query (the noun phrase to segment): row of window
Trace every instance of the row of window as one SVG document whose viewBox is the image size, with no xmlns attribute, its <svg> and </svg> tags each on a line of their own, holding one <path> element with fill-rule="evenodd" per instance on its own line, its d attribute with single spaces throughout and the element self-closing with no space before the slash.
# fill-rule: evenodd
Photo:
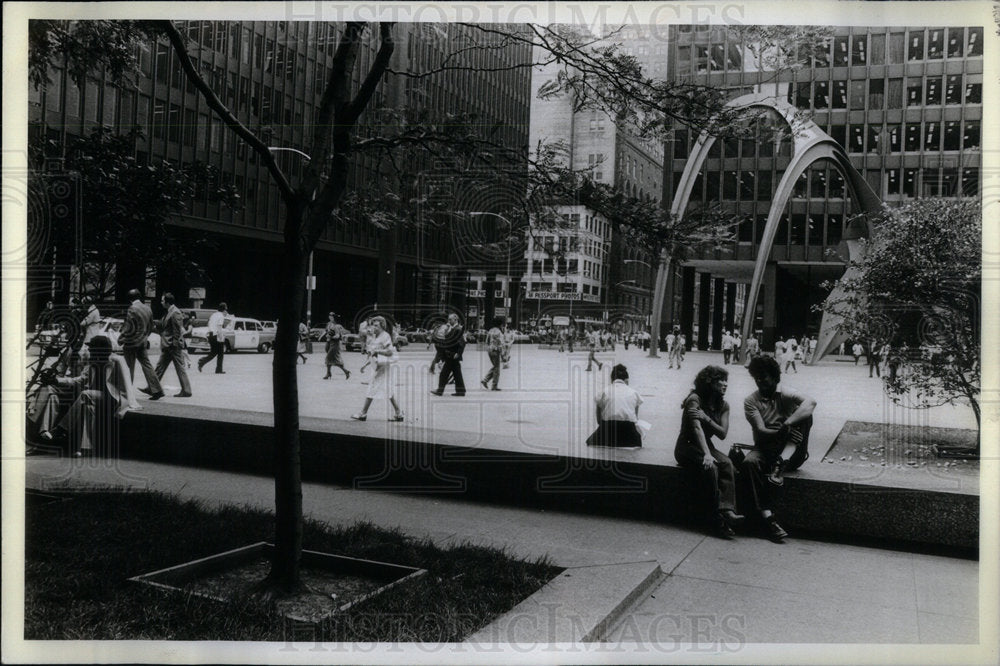
<svg viewBox="0 0 1000 666">
<path fill-rule="evenodd" d="M 983 56 L 983 29 L 979 27 L 950 27 L 892 31 L 888 36 L 884 33 L 840 35 L 822 45 L 802 49 L 797 59 L 804 65 L 815 67 L 833 67 L 896 64 L 918 61 L 978 57 Z M 679 73 L 736 72 L 743 71 L 744 59 L 742 45 L 730 42 L 714 44 L 682 44 L 678 46 L 677 55 Z M 680 32 L 690 32 L 690 26 L 679 26 Z"/>
<path fill-rule="evenodd" d="M 979 169 L 974 167 L 960 169 L 956 167 L 938 168 L 865 169 L 865 178 L 874 191 L 881 196 L 976 196 L 979 185 Z M 780 175 L 767 170 L 755 171 L 709 171 L 700 173 L 693 184 L 690 201 L 710 203 L 720 201 L 771 202 Z M 842 175 L 836 169 L 812 168 L 802 174 L 793 187 L 792 199 L 843 200 L 848 195 Z M 680 174 L 674 174 L 674 191 L 679 184 Z"/>
<path fill-rule="evenodd" d="M 591 294 L 595 296 L 600 296 L 601 288 L 596 285 L 592 285 L 584 283 L 582 286 L 574 282 L 525 282 L 526 287 L 526 291 L 553 292 L 576 293 Z"/>
<path fill-rule="evenodd" d="M 864 123 L 847 125 L 835 123 L 828 128 L 829 136 L 849 153 L 869 153 L 876 154 L 975 150 L 981 148 L 981 122 L 971 120 L 928 121 L 921 122 L 893 123 L 882 125 Z M 783 138 L 776 152 L 772 135 L 759 135 L 742 139 L 728 139 L 716 141 L 709 147 L 708 158 L 746 158 L 784 156 L 791 156 L 791 141 L 787 138 Z M 688 130 L 675 130 L 673 143 L 675 159 L 686 159 L 688 155 Z"/>
<path fill-rule="evenodd" d="M 830 128 L 830 136 L 850 153 L 870 153 L 879 154 L 905 152 L 918 152 L 959 151 L 980 149 L 981 143 L 981 124 L 977 121 L 953 121 L 930 121 L 894 124 L 884 126 L 872 125 L 835 125 Z"/>
<path fill-rule="evenodd" d="M 801 109 L 841 109 L 864 110 L 898 109 L 917 106 L 964 105 L 982 103 L 982 83 L 965 80 L 964 75 L 950 75 L 946 77 L 906 77 L 904 98 L 904 78 L 855 80 L 821 81 L 800 82 L 789 88 L 788 101 Z"/>
</svg>

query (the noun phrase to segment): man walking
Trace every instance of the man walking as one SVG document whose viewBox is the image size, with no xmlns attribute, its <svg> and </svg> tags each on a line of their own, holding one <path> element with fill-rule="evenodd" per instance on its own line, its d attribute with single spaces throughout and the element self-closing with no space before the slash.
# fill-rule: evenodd
<svg viewBox="0 0 1000 666">
<path fill-rule="evenodd" d="M 500 390 L 498 386 L 504 342 L 503 337 L 503 333 L 500 328 L 505 322 L 502 318 L 498 317 L 494 319 L 492 328 L 488 331 L 486 341 L 489 358 L 492 365 L 490 371 L 485 375 L 481 381 L 482 386 L 486 389 L 496 391 Z"/>
<path fill-rule="evenodd" d="M 597 331 L 593 331 L 588 329 L 586 333 L 586 338 L 588 346 L 588 364 L 585 371 L 592 371 L 592 364 L 596 363 L 599 371 L 603 368 L 602 363 L 594 356 L 600 340 L 600 333 Z"/>
<path fill-rule="evenodd" d="M 724 359 L 724 365 L 728 365 L 730 362 L 733 350 L 734 340 L 732 336 L 728 330 L 724 330 L 723 333 L 721 342 Z"/>
<path fill-rule="evenodd" d="M 181 391 L 173 397 L 191 397 L 192 393 L 184 362 L 183 315 L 175 305 L 175 300 L 173 294 L 165 291 L 160 301 L 167 311 L 160 323 L 161 345 L 161 353 L 155 371 L 157 378 L 161 381 L 168 366 L 172 362 L 181 385 Z"/>
<path fill-rule="evenodd" d="M 435 344 L 443 360 L 437 389 L 430 392 L 436 395 L 442 395 L 450 379 L 454 377 L 455 391 L 452 395 L 459 397 L 466 395 L 466 389 L 461 368 L 462 357 L 465 345 L 464 331 L 457 314 L 451 312 L 448 316 L 448 324 L 443 329 L 439 328 L 435 335 Z"/>
<path fill-rule="evenodd" d="M 224 302 L 220 302 L 216 312 L 212 313 L 208 321 L 208 340 L 211 352 L 197 363 L 199 373 L 214 357 L 216 360 L 215 374 L 225 374 L 223 367 L 223 361 L 225 353 L 224 344 L 224 329 L 227 312 L 227 304 Z"/>
<path fill-rule="evenodd" d="M 134 382 L 134 371 L 137 360 L 147 383 L 146 389 L 139 389 L 149 395 L 151 400 L 158 400 L 164 396 L 159 380 L 148 357 L 147 350 L 148 337 L 153 329 L 153 317 L 151 308 L 142 302 L 140 292 L 136 289 L 131 289 L 128 293 L 131 303 L 127 311 L 125 325 L 119 340 L 123 350 L 123 355 L 130 372 L 130 377 Z"/>
</svg>

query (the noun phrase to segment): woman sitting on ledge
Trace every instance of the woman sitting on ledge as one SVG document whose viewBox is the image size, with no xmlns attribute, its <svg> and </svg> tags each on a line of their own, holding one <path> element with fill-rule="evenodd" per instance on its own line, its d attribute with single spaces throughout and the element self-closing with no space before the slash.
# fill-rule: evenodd
<svg viewBox="0 0 1000 666">
<path fill-rule="evenodd" d="M 728 382 L 728 373 L 724 368 L 709 365 L 699 371 L 694 381 L 694 389 L 683 401 L 682 425 L 675 447 L 674 457 L 680 465 L 697 473 L 701 483 L 712 498 L 713 529 L 721 538 L 732 538 L 735 534 L 732 528 L 744 519 L 735 512 L 735 469 L 729 457 L 716 449 L 712 441 L 713 436 L 723 440 L 727 436 L 729 424 L 729 406 L 724 397 Z"/>
<path fill-rule="evenodd" d="M 596 397 L 596 418 L 599 426 L 586 440 L 588 445 L 614 447 L 642 447 L 641 436 L 637 428 L 639 406 L 642 402 L 641 396 L 628 385 L 629 376 L 626 367 L 621 364 L 616 364 L 611 371 L 612 384 Z"/>
</svg>

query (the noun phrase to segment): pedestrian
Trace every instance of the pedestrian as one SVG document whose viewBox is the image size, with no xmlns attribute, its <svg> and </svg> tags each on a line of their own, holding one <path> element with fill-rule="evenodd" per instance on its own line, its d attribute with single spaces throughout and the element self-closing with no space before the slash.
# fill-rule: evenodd
<svg viewBox="0 0 1000 666">
<path fill-rule="evenodd" d="M 759 341 L 751 331 L 746 341 L 746 346 L 745 363 L 747 364 L 760 353 L 760 348 Z"/>
<path fill-rule="evenodd" d="M 79 375 L 72 377 L 60 377 L 54 372 L 47 373 L 46 382 L 36 395 L 30 418 L 35 422 L 40 441 L 52 441 L 66 436 L 70 439 L 72 455 L 77 457 L 94 452 L 103 437 L 117 430 L 111 425 L 113 417 L 121 418 L 129 407 L 124 397 L 127 393 L 126 378 L 113 359 L 111 340 L 106 336 L 96 335 L 86 343 L 89 349 L 87 365 Z M 68 404 L 70 409 L 61 415 L 63 406 Z"/>
<path fill-rule="evenodd" d="M 119 340 L 123 350 L 123 355 L 129 370 L 130 380 L 134 381 L 135 364 L 137 360 L 147 383 L 146 389 L 139 389 L 149 395 L 150 400 L 157 400 L 165 396 L 159 380 L 149 359 L 147 351 L 148 338 L 153 329 L 153 316 L 151 308 L 141 300 L 141 295 L 138 289 L 131 289 L 128 293 L 131 303 L 126 314 L 126 319 Z"/>
<path fill-rule="evenodd" d="M 881 360 L 879 357 L 880 348 L 877 340 L 873 339 L 868 341 L 868 352 L 866 356 L 868 360 L 868 378 L 875 377 L 882 378 L 882 373 L 878 367 Z"/>
<path fill-rule="evenodd" d="M 810 336 L 808 343 L 808 363 L 812 364 L 816 362 L 816 352 L 818 344 L 817 338 L 814 336 Z"/>
<path fill-rule="evenodd" d="M 596 406 L 595 414 L 598 425 L 596 429 L 586 440 L 587 446 L 600 446 L 622 448 L 636 448 L 642 446 L 642 439 L 637 425 L 639 407 L 643 401 L 641 396 L 628 385 L 629 375 L 625 365 L 617 364 L 611 370 L 611 384 L 595 398 Z"/>
<path fill-rule="evenodd" d="M 505 321 L 499 317 L 494 319 L 493 325 L 487 333 L 486 344 L 488 355 L 492 365 L 491 369 L 481 381 L 482 386 L 487 389 L 495 391 L 500 391 L 498 385 L 504 344 L 503 333 L 500 328 Z"/>
<path fill-rule="evenodd" d="M 328 313 L 328 322 L 325 329 L 325 349 L 326 355 L 325 359 L 326 373 L 323 379 L 331 379 L 331 366 L 337 366 L 344 372 L 345 380 L 349 379 L 351 374 L 344 365 L 341 353 L 341 344 L 344 334 L 344 329 L 336 320 L 336 315 L 333 311 Z"/>
<path fill-rule="evenodd" d="M 208 340 L 210 351 L 207 356 L 199 360 L 197 364 L 199 373 L 214 357 L 216 360 L 215 374 L 225 374 L 223 367 L 223 362 L 225 354 L 224 331 L 228 311 L 226 302 L 219 302 L 216 311 L 210 316 L 207 324 L 208 332 Z"/>
<path fill-rule="evenodd" d="M 161 338 L 161 351 L 155 371 L 157 377 L 161 383 L 167 368 L 172 362 L 181 386 L 181 391 L 173 397 L 191 397 L 192 393 L 184 361 L 183 319 L 183 315 L 176 306 L 174 297 L 171 292 L 165 292 L 161 298 L 161 303 L 167 310 L 159 325 Z"/>
<path fill-rule="evenodd" d="M 508 325 L 506 325 L 503 330 L 503 351 L 502 356 L 503 368 L 508 369 L 513 345 L 515 341 L 515 331 Z"/>
<path fill-rule="evenodd" d="M 622 340 L 624 348 L 626 351 L 629 349 L 631 334 L 627 334 L 623 335 L 623 340 Z"/>
<path fill-rule="evenodd" d="M 672 349 L 676 339 L 676 334 L 674 330 L 670 330 L 665 337 L 665 347 L 667 355 L 669 361 L 670 356 L 670 352 Z"/>
<path fill-rule="evenodd" d="M 851 349 L 854 360 L 854 366 L 858 365 L 859 360 L 861 356 L 864 352 L 862 345 L 858 342 L 854 342 Z"/>
<path fill-rule="evenodd" d="M 754 447 L 745 457 L 744 467 L 749 479 L 755 508 L 771 540 L 779 543 L 788 534 L 777 522 L 773 514 L 771 485 L 782 485 L 782 473 L 794 471 L 808 459 L 808 438 L 816 402 L 813 398 L 783 386 L 779 389 L 781 370 L 777 361 L 763 355 L 750 361 L 749 372 L 758 389 L 744 400 L 745 417 L 752 428 Z M 785 465 L 782 458 L 786 445 L 794 445 L 794 451 Z"/>
<path fill-rule="evenodd" d="M 722 348 L 724 365 L 729 365 L 732 354 L 734 341 L 732 336 L 728 330 L 724 330 L 722 337 Z"/>
<path fill-rule="evenodd" d="M 732 333 L 733 342 L 732 353 L 732 362 L 736 364 L 740 363 L 742 344 L 742 339 L 739 333 L 735 329 Z"/>
<path fill-rule="evenodd" d="M 602 370 L 603 364 L 595 358 L 595 353 L 600 342 L 600 333 L 596 331 L 591 330 L 588 328 L 586 336 L 588 347 L 588 363 L 586 371 L 592 371 L 592 363 L 596 363 L 598 370 Z"/>
<path fill-rule="evenodd" d="M 360 421 L 365 421 L 371 404 L 375 398 L 387 398 L 394 411 L 394 415 L 387 420 L 394 422 L 404 421 L 404 416 L 396 400 L 390 378 L 391 365 L 397 360 L 397 351 L 387 330 L 386 320 L 381 316 L 374 316 L 369 321 L 369 334 L 367 340 L 366 352 L 372 357 L 376 368 L 369 384 L 363 408 L 359 413 L 354 414 L 349 418 Z"/>
<path fill-rule="evenodd" d="M 464 396 L 466 392 L 461 366 L 462 358 L 466 342 L 463 328 L 456 313 L 450 313 L 448 317 L 448 325 L 444 328 L 435 333 L 435 344 L 442 357 L 442 369 L 439 376 L 438 388 L 430 392 L 436 395 L 442 395 L 449 380 L 454 376 L 455 386 L 455 391 L 452 395 L 459 397 Z"/>
<path fill-rule="evenodd" d="M 668 350 L 668 369 L 673 369 L 676 363 L 676 369 L 680 370 L 683 358 L 682 350 L 683 350 L 684 339 L 678 328 L 674 328 L 673 340 L 671 346 Z"/>
<path fill-rule="evenodd" d="M 784 372 L 787 373 L 790 367 L 797 375 L 796 359 L 800 356 L 799 346 L 792 338 L 790 341 L 786 342 L 783 354 L 784 368 Z"/>
<path fill-rule="evenodd" d="M 297 364 L 299 357 L 301 360 L 304 365 L 308 360 L 305 354 L 306 350 L 306 343 L 309 338 L 310 332 L 309 328 L 304 319 L 298 326 L 298 338 L 296 352 L 297 356 L 296 363 Z"/>
<path fill-rule="evenodd" d="M 741 523 L 745 517 L 736 513 L 735 468 L 729 457 L 715 448 L 712 437 L 722 440 L 728 435 L 730 409 L 724 397 L 728 384 L 728 372 L 721 367 L 709 365 L 699 371 L 694 381 L 694 388 L 682 403 L 682 424 L 675 446 L 674 457 L 681 466 L 695 473 L 701 486 L 712 499 L 712 529 L 723 538 L 732 538 L 735 534 L 733 528 Z"/>
</svg>

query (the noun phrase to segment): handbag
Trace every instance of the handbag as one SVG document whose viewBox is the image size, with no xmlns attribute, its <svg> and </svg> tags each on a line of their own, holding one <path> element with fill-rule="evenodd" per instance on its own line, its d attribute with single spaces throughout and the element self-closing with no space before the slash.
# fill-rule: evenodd
<svg viewBox="0 0 1000 666">
<path fill-rule="evenodd" d="M 734 466 L 738 468 L 742 466 L 746 457 L 745 450 L 754 448 L 753 447 L 745 444 L 734 443 L 731 447 L 728 453 L 728 456 Z"/>
</svg>

